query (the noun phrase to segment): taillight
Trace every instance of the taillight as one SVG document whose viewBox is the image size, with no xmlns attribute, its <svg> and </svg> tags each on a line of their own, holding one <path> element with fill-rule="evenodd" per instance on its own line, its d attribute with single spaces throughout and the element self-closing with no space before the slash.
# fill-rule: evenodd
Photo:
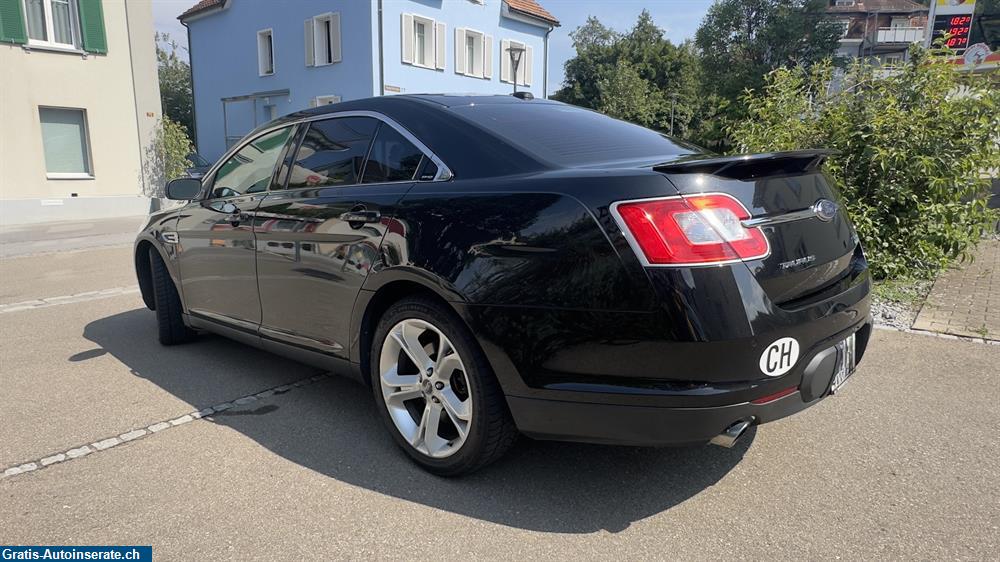
<svg viewBox="0 0 1000 562">
<path fill-rule="evenodd" d="M 746 228 L 740 223 L 752 216 L 736 198 L 726 194 L 703 194 L 699 195 L 619 202 L 611 208 L 636 249 L 649 265 L 698 265 L 764 258 L 770 253 L 769 242 L 759 227 Z"/>
</svg>

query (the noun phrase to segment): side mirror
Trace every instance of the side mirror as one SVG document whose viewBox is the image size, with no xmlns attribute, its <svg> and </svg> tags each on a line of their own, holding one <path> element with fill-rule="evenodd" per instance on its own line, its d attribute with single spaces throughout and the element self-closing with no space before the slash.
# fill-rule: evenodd
<svg viewBox="0 0 1000 562">
<path fill-rule="evenodd" d="M 201 191 L 202 187 L 201 180 L 193 178 L 179 178 L 170 181 L 166 187 L 166 193 L 167 199 L 174 200 L 182 200 L 187 201 L 196 198 Z"/>
</svg>

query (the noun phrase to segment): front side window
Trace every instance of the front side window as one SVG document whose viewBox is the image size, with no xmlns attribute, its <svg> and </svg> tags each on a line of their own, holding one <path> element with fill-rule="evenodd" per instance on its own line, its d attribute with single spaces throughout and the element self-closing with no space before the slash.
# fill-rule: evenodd
<svg viewBox="0 0 1000 562">
<path fill-rule="evenodd" d="M 46 45 L 71 48 L 79 47 L 79 28 L 77 0 L 23 0 L 25 4 L 25 13 L 29 43 L 39 45 Z"/>
<path fill-rule="evenodd" d="M 264 76 L 273 75 L 275 70 L 274 63 L 274 57 L 273 34 L 272 30 L 262 30 L 257 33 L 258 49 L 258 55 L 259 75 Z"/>
<path fill-rule="evenodd" d="M 354 184 L 358 183 L 365 157 L 378 124 L 376 119 L 368 117 L 345 117 L 312 122 L 296 155 L 288 183 L 288 188 L 319 187 Z"/>
<path fill-rule="evenodd" d="M 364 172 L 363 183 L 377 183 L 397 181 L 407 181 L 413 179 L 420 165 L 423 155 L 422 151 L 391 126 L 382 124 L 377 133 Z"/>
<path fill-rule="evenodd" d="M 211 198 L 231 197 L 262 192 L 269 188 L 275 166 L 292 131 L 292 127 L 285 127 L 256 138 L 242 148 L 222 165 L 216 174 L 211 194 Z"/>
<path fill-rule="evenodd" d="M 47 175 L 50 179 L 71 178 L 87 178 L 92 177 L 89 143 L 85 110 L 79 109 L 41 107 L 39 113 Z"/>
</svg>

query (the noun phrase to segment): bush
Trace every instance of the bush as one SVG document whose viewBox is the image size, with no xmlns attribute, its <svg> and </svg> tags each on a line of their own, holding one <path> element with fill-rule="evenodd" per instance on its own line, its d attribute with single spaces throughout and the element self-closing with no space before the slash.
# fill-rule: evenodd
<svg viewBox="0 0 1000 562">
<path fill-rule="evenodd" d="M 985 172 L 1000 168 L 1000 93 L 989 85 L 987 77 L 966 72 L 939 53 L 913 47 L 909 62 L 891 72 L 859 61 L 840 71 L 828 62 L 808 68 L 780 69 L 769 74 L 763 92 L 747 92 L 743 98 L 748 116 L 730 129 L 739 151 L 761 152 L 805 148 L 832 148 L 840 153 L 827 162 L 826 169 L 838 186 L 864 244 L 875 278 L 930 277 L 955 258 L 967 256 L 969 247 L 977 242 L 996 215 L 986 207 L 990 184 Z"/>
<path fill-rule="evenodd" d="M 165 115 L 153 138 L 152 142 L 146 149 L 145 165 L 147 166 L 147 176 L 150 180 L 148 197 L 165 197 L 165 184 L 170 180 L 187 175 L 185 170 L 193 165 L 187 156 L 194 152 L 194 148 L 185 128 Z"/>
</svg>

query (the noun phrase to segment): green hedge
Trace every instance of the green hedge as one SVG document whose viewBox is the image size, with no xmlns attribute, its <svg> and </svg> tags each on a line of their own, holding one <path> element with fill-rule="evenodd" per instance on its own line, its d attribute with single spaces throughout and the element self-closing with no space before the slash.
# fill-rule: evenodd
<svg viewBox="0 0 1000 562">
<path fill-rule="evenodd" d="M 831 148 L 840 152 L 826 164 L 826 170 L 836 182 L 864 244 L 876 278 L 930 277 L 956 257 L 965 257 L 997 216 L 986 207 L 990 184 L 986 172 L 1000 169 L 1000 92 L 990 87 L 988 75 L 970 73 L 949 61 L 948 53 L 932 52 L 914 46 L 907 63 L 890 71 L 859 61 L 842 70 L 827 62 L 810 68 L 779 69 L 769 75 L 763 92 L 747 92 L 743 100 L 749 110 L 746 118 L 733 126 L 730 132 L 739 150 L 753 152 L 808 148 Z"/>
</svg>

